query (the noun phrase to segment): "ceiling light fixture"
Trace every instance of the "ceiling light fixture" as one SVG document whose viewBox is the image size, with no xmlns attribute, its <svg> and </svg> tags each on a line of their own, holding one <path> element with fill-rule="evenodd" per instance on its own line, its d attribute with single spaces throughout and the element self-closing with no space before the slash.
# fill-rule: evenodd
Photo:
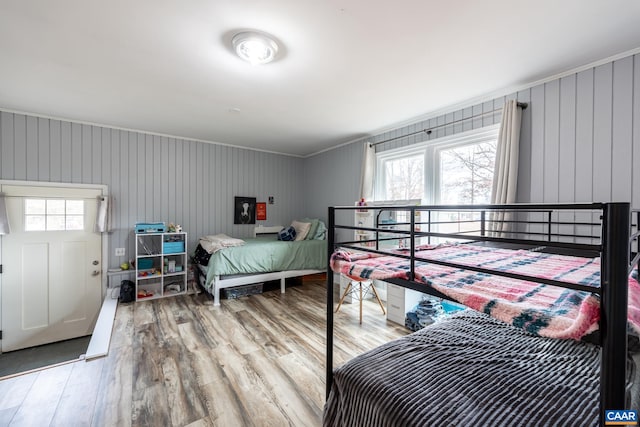
<svg viewBox="0 0 640 427">
<path fill-rule="evenodd" d="M 272 36 L 262 32 L 254 31 L 244 31 L 234 35 L 232 39 L 232 44 L 235 51 L 238 56 L 254 65 L 265 64 L 274 60 L 278 51 L 278 45 Z"/>
</svg>

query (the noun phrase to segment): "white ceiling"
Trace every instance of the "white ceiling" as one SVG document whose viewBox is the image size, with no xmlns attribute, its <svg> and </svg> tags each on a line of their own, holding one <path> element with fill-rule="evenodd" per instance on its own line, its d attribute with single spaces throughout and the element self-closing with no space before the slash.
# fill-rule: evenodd
<svg viewBox="0 0 640 427">
<path fill-rule="evenodd" d="M 0 108 L 9 110 L 304 156 L 503 89 L 520 87 L 543 78 L 640 47 L 640 0 L 441 0 L 374 1 L 370 0 L 187 0 L 0 0 Z M 269 32 L 284 44 L 283 53 L 275 63 L 254 67 L 233 55 L 228 47 L 231 36 L 239 29 L 254 29 Z"/>
</svg>

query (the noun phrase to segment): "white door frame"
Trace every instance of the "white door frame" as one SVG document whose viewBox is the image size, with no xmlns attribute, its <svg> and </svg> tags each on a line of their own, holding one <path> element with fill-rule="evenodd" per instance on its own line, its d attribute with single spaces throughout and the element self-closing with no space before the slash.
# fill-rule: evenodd
<svg viewBox="0 0 640 427">
<path fill-rule="evenodd" d="M 109 194 L 107 185 L 101 184 L 61 183 L 57 182 L 28 181 L 4 180 L 0 179 L 0 189 L 4 185 L 31 187 L 42 187 L 84 189 L 94 189 L 101 190 L 103 197 L 108 197 Z M 104 300 L 107 291 L 108 241 L 105 237 L 105 233 L 101 233 L 101 254 L 102 258 L 101 267 L 101 299 Z M 0 300 L 0 330 L 2 330 L 2 301 Z M 2 294 L 2 274 L 0 274 L 0 299 Z M 0 244 L 0 265 L 3 261 L 2 252 L 1 253 L 2 244 Z M 0 242 L 3 236 L 0 235 Z M 2 352 L 0 347 L 0 353 Z"/>
</svg>

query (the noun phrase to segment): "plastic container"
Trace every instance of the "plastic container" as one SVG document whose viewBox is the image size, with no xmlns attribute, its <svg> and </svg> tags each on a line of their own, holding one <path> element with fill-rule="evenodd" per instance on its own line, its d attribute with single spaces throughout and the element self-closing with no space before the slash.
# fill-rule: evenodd
<svg viewBox="0 0 640 427">
<path fill-rule="evenodd" d="M 163 254 L 181 253 L 185 251 L 184 248 L 185 250 L 184 242 L 180 241 L 178 242 L 164 242 L 163 247 Z"/>
<path fill-rule="evenodd" d="M 153 268 L 153 259 L 149 258 L 141 258 L 137 260 L 138 264 L 138 269 L 141 270 L 147 270 Z"/>
</svg>

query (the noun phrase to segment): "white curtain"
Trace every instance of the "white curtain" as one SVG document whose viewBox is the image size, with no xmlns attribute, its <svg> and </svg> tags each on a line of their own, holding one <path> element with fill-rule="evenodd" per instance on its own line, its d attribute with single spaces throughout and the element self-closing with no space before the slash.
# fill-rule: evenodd
<svg viewBox="0 0 640 427">
<path fill-rule="evenodd" d="M 111 221 L 112 203 L 112 199 L 108 197 L 98 196 L 97 199 L 97 209 L 96 220 L 95 224 L 94 231 L 102 233 L 111 231 Z"/>
<path fill-rule="evenodd" d="M 10 232 L 10 228 L 6 206 L 5 197 L 3 193 L 0 193 L 0 235 L 9 234 Z"/>
<path fill-rule="evenodd" d="M 363 198 L 367 201 L 371 201 L 373 197 L 374 178 L 375 168 L 375 148 L 368 142 L 364 142 L 364 149 L 361 173 L 360 190 L 360 198 Z"/>
<path fill-rule="evenodd" d="M 516 199 L 519 147 L 522 109 L 518 105 L 517 101 L 513 100 L 507 100 L 503 109 L 501 126 L 499 132 L 496 154 L 491 202 L 493 204 L 508 204 L 515 203 Z M 514 218 L 513 214 L 508 212 L 497 212 L 492 215 L 493 222 L 489 228 L 499 234 L 510 231 L 512 228 L 509 223 L 498 222 L 501 221 L 509 221 Z"/>
</svg>

